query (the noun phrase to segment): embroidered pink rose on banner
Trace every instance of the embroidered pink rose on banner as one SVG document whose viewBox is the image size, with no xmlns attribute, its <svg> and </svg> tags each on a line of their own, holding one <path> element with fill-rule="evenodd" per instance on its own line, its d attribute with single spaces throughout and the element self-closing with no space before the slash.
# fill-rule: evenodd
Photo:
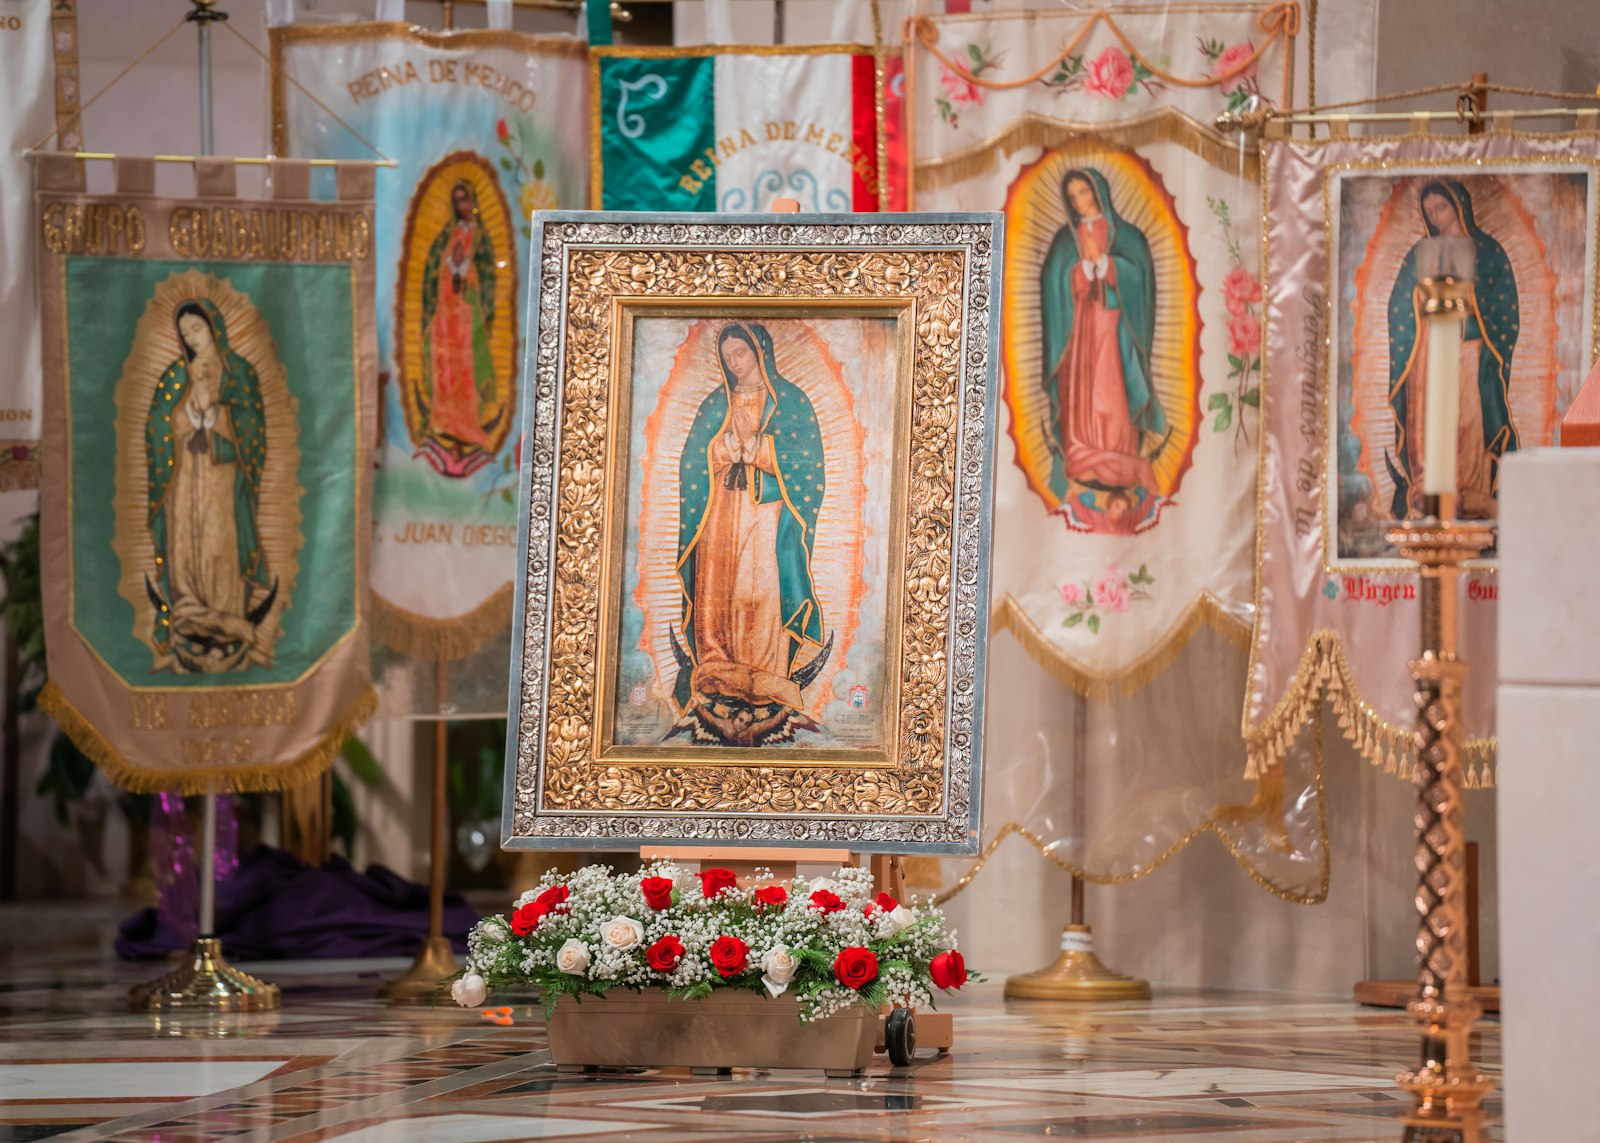
<svg viewBox="0 0 1600 1143">
<path fill-rule="evenodd" d="M 1252 57 L 1256 51 L 1249 42 L 1229 46 L 1217 59 L 1214 74 L 1219 77 L 1224 77 L 1219 85 L 1221 91 L 1226 94 L 1234 92 L 1254 76 L 1256 69 L 1256 62 Z"/>
<path fill-rule="evenodd" d="M 952 102 L 980 104 L 984 101 L 982 92 L 966 73 L 958 70 L 941 69 L 940 82 L 945 92 Z"/>
<path fill-rule="evenodd" d="M 1241 314 L 1247 306 L 1259 303 L 1263 297 L 1260 283 L 1244 267 L 1233 267 L 1223 279 L 1222 286 L 1226 306 L 1231 315 Z"/>
<path fill-rule="evenodd" d="M 1114 100 L 1121 99 L 1129 91 L 1136 77 L 1133 63 L 1125 52 L 1113 45 L 1107 47 L 1087 65 L 1088 74 L 1084 86 L 1091 94 Z"/>
<path fill-rule="evenodd" d="M 1122 573 L 1115 567 L 1109 567 L 1092 582 L 1092 591 L 1095 605 L 1108 612 L 1119 614 L 1127 611 L 1130 603 L 1129 593 Z"/>
<path fill-rule="evenodd" d="M 1067 582 L 1060 585 L 1060 594 L 1063 605 L 1070 607 L 1075 606 L 1083 601 L 1083 590 L 1077 582 Z"/>
<path fill-rule="evenodd" d="M 1260 352 L 1261 328 L 1259 321 L 1253 314 L 1246 311 L 1233 314 L 1228 322 L 1232 353 L 1240 358 L 1253 357 Z"/>
</svg>

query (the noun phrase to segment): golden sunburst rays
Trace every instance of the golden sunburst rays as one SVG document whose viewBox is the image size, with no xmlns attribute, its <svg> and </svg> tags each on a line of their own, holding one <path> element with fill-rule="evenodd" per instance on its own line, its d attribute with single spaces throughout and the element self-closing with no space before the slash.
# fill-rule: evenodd
<svg viewBox="0 0 1600 1143">
<path fill-rule="evenodd" d="M 1051 466 L 1049 401 L 1041 382 L 1044 376 L 1040 275 L 1052 241 L 1068 219 L 1060 185 L 1068 170 L 1092 168 L 1105 175 L 1116 214 L 1144 234 L 1150 248 L 1155 273 L 1156 313 L 1152 363 L 1153 385 L 1172 434 L 1153 463 L 1158 495 L 1171 498 L 1190 464 L 1199 426 L 1199 286 L 1186 228 L 1161 177 L 1140 154 L 1087 139 L 1058 146 L 1022 169 L 1008 191 L 1003 334 L 1004 391 L 1019 463 L 1033 489 L 1053 510 L 1059 503 L 1047 484 Z"/>
<path fill-rule="evenodd" d="M 136 327 L 133 343 L 115 390 L 117 440 L 114 549 L 119 561 L 118 593 L 134 607 L 134 636 L 154 650 L 154 611 L 145 586 L 146 576 L 155 577 L 155 550 L 149 527 L 149 489 L 146 425 L 157 387 L 166 369 L 183 356 L 175 325 L 175 312 L 187 301 L 209 299 L 221 313 L 230 349 L 256 369 L 264 410 L 267 455 L 262 471 L 257 527 L 270 575 L 278 582 L 278 601 L 256 629 L 257 647 L 273 648 L 294 592 L 303 537 L 297 435 L 298 409 L 269 326 L 248 297 L 228 283 L 195 269 L 172 274 L 158 285 Z"/>
<path fill-rule="evenodd" d="M 452 190 L 463 181 L 475 191 L 478 218 L 489 240 L 497 271 L 494 295 L 494 315 L 488 334 L 495 381 L 494 395 L 481 412 L 490 454 L 500 451 L 515 420 L 517 326 L 519 288 L 513 217 L 494 168 L 486 159 L 472 152 L 460 151 L 446 156 L 427 171 L 418 182 L 412 196 L 400 258 L 396 298 L 397 343 L 394 352 L 401 375 L 402 404 L 413 444 L 421 444 L 428 396 L 420 391 L 425 379 L 423 295 L 428 257 L 434 242 L 456 217 Z"/>
<path fill-rule="evenodd" d="M 643 339 L 635 335 L 635 424 L 644 416 L 641 502 L 627 506 L 629 538 L 637 536 L 638 584 L 631 601 L 643 612 L 643 632 L 639 646 L 654 663 L 654 680 L 648 685 L 653 699 L 665 699 L 671 692 L 678 668 L 668 633 L 681 623 L 682 586 L 677 574 L 679 464 L 684 441 L 701 403 L 722 381 L 716 341 L 727 319 L 640 318 L 638 322 L 670 322 L 684 331 L 671 360 L 648 361 L 640 351 Z M 812 556 L 813 577 L 823 616 L 824 637 L 832 631 L 835 647 L 814 689 L 807 692 L 809 713 L 819 714 L 833 698 L 833 679 L 845 667 L 857 633 L 857 615 L 867 588 L 863 573 L 868 536 L 866 497 L 872 493 L 865 475 L 866 437 L 853 391 L 844 378 L 844 366 L 808 320 L 761 318 L 773 339 L 777 371 L 807 394 L 817 416 L 825 452 L 826 490 L 818 517 Z M 666 375 L 653 405 L 639 378 Z M 887 488 L 880 490 L 885 523 L 875 549 L 887 535 Z M 817 647 L 802 650 L 797 665 L 817 654 Z M 828 318 L 871 326 L 876 319 Z M 869 332 L 863 329 L 863 347 L 874 344 Z"/>
<path fill-rule="evenodd" d="M 1447 176 L 1463 183 L 1471 197 L 1477 227 L 1501 244 L 1510 260 L 1518 294 L 1520 329 L 1512 359 L 1510 409 L 1523 449 L 1551 444 L 1559 417 L 1557 384 L 1562 365 L 1557 350 L 1563 315 L 1557 300 L 1557 281 L 1535 222 L 1504 177 L 1429 173 L 1396 177 L 1360 264 L 1339 268 L 1338 296 L 1353 298 L 1354 318 L 1347 343 L 1341 330 L 1340 352 L 1349 356 L 1353 390 L 1351 430 L 1362 443 L 1358 469 L 1372 481 L 1374 510 L 1387 517 L 1395 486 L 1383 458 L 1395 454 L 1397 429 L 1389 398 L 1391 366 L 1387 316 L 1391 293 L 1410 248 L 1428 235 L 1420 214 L 1419 196 L 1425 184 Z M 1583 323 L 1581 311 L 1566 320 Z M 1341 224 L 1347 228 L 1357 223 L 1348 217 Z M 1581 214 L 1576 236 L 1582 242 Z M 1476 376 L 1462 382 L 1477 385 Z"/>
</svg>

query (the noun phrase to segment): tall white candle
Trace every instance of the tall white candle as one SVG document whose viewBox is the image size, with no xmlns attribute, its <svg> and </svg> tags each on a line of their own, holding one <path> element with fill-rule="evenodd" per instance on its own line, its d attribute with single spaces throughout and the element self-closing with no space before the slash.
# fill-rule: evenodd
<svg viewBox="0 0 1600 1143">
<path fill-rule="evenodd" d="M 1426 375 L 1423 490 L 1425 495 L 1456 494 L 1457 482 L 1460 366 L 1461 356 L 1461 320 L 1455 312 L 1427 316 L 1427 371 Z"/>
</svg>

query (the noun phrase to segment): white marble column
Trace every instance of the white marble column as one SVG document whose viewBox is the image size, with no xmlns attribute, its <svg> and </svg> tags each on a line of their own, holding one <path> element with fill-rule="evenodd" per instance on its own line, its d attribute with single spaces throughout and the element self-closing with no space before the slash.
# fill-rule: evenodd
<svg viewBox="0 0 1600 1143">
<path fill-rule="evenodd" d="M 1547 449 L 1515 454 L 1503 466 L 1500 492 L 1499 868 L 1507 1139 L 1544 1140 L 1584 1138 L 1596 1129 L 1592 1093 L 1595 1018 L 1600 1011 L 1600 906 L 1600 764 L 1600 528 L 1600 449 Z"/>
</svg>

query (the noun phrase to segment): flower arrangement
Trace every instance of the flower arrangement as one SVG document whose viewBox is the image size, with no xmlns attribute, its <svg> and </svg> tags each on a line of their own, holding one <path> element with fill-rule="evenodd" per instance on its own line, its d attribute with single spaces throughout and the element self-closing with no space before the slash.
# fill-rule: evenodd
<svg viewBox="0 0 1600 1143">
<path fill-rule="evenodd" d="M 884 893 L 873 896 L 870 871 L 848 867 L 827 878 L 774 881 L 757 870 L 759 887 L 740 887 L 732 871 L 712 868 L 695 874 L 663 859 L 637 873 L 617 874 L 604 865 L 588 866 L 570 875 L 551 872 L 518 900 L 509 918 L 497 915 L 480 920 L 469 935 L 469 960 L 450 992 L 465 1007 L 480 1007 L 492 988 L 538 986 L 548 1015 L 560 997 L 603 996 L 609 989 L 665 988 L 674 999 L 695 1000 L 724 989 L 740 989 L 776 998 L 787 993 L 800 1000 L 801 1020 L 819 1020 L 854 1005 L 932 1008 L 934 989 L 956 990 L 971 978 L 941 913 L 930 905 L 903 904 Z"/>
</svg>

